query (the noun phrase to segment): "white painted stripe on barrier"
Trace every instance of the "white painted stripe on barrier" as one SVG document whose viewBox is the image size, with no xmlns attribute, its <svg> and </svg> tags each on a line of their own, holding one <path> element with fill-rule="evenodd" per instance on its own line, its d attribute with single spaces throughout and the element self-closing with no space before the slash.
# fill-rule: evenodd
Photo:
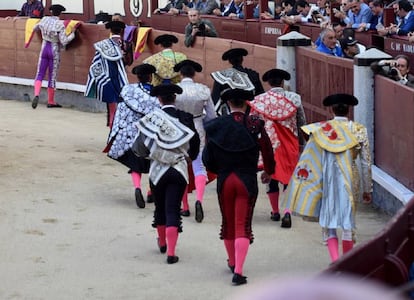
<svg viewBox="0 0 414 300">
<path fill-rule="evenodd" d="M 410 199 L 414 196 L 414 193 L 399 182 L 394 178 L 382 170 L 377 167 L 373 165 L 372 168 L 372 174 L 373 180 L 383 187 L 386 190 L 394 196 L 404 204 L 404 205 L 408 203 Z"/>
<path fill-rule="evenodd" d="M 34 79 L 19 78 L 17 77 L 0 76 L 0 82 L 3 83 L 22 85 L 29 86 L 33 86 L 34 84 Z M 84 93 L 86 87 L 87 86 L 78 84 L 63 82 L 56 82 L 56 88 L 62 90 L 68 90 L 76 92 L 80 92 Z M 42 81 L 42 87 L 46 88 L 48 84 L 46 80 Z"/>
</svg>

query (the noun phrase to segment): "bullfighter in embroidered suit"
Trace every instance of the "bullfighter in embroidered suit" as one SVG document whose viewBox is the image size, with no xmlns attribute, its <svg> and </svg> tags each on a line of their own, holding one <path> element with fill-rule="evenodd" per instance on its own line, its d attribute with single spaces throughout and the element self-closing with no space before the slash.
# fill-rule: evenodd
<svg viewBox="0 0 414 300">
<path fill-rule="evenodd" d="M 265 120 L 266 131 L 271 140 L 274 151 L 274 156 L 277 163 L 275 171 L 271 178 L 262 178 L 268 185 L 267 194 L 272 208 L 271 217 L 273 221 L 280 221 L 279 204 L 279 183 L 283 184 L 286 189 L 288 183 L 299 158 L 299 144 L 304 144 L 303 138 L 301 142 L 299 138 L 303 136 L 298 133 L 298 126 L 306 125 L 306 120 L 301 101 L 301 96 L 296 93 L 284 90 L 283 87 L 285 80 L 290 80 L 290 74 L 284 70 L 278 69 L 271 69 L 264 74 L 262 78 L 264 82 L 268 82 L 271 87 L 271 89 L 265 93 L 257 95 L 253 101 L 249 102 L 252 114 L 256 114 Z M 285 210 L 281 225 L 283 228 L 291 228 L 291 218 L 289 210 Z"/>
<path fill-rule="evenodd" d="M 175 253 L 176 246 L 178 239 L 178 234 L 181 229 L 180 207 L 182 198 L 188 183 L 188 161 L 194 160 L 198 156 L 200 142 L 198 134 L 195 129 L 192 115 L 176 108 L 174 104 L 176 94 L 182 93 L 182 89 L 178 85 L 168 84 L 163 84 L 153 88 L 150 95 L 158 97 L 161 104 L 161 109 L 156 108 L 137 122 L 139 133 L 133 147 L 134 153 L 141 157 L 147 157 L 151 159 L 149 175 L 155 206 L 153 226 L 157 229 L 159 249 L 161 253 L 167 252 L 167 264 L 174 264 L 179 260 Z"/>
<path fill-rule="evenodd" d="M 48 102 L 47 107 L 52 108 L 62 106 L 56 103 L 54 97 L 56 85 L 56 80 L 61 59 L 60 54 L 61 50 L 75 38 L 75 33 L 73 32 L 67 35 L 64 23 L 59 17 L 64 10 L 66 9 L 61 5 L 56 4 L 49 7 L 50 12 L 51 10 L 52 16 L 47 16 L 42 18 L 39 23 L 35 25 L 34 30 L 40 30 L 42 35 L 42 42 L 37 69 L 37 72 L 34 85 L 34 98 L 32 102 L 32 108 L 34 109 L 38 106 L 39 96 L 41 91 L 42 81 L 46 74 L 46 70 L 48 73 Z"/>
<path fill-rule="evenodd" d="M 205 134 L 204 123 L 216 118 L 216 115 L 211 97 L 211 91 L 206 85 L 194 82 L 195 72 L 202 72 L 202 66 L 196 62 L 191 60 L 185 60 L 175 65 L 174 70 L 180 73 L 182 80 L 178 85 L 183 89 L 183 94 L 177 95 L 176 102 L 177 108 L 192 114 L 194 118 L 194 124 L 200 138 L 200 152 L 196 160 L 193 161 L 190 176 L 190 182 L 188 192 L 191 192 L 195 188 L 196 192 L 195 215 L 196 222 L 202 222 L 204 215 L 202 206 L 205 188 L 209 177 L 205 167 L 202 161 L 201 155 L 204 147 Z M 183 199 L 183 209 L 181 213 L 182 216 L 190 216 L 188 200 L 188 193 L 185 193 Z"/>
<path fill-rule="evenodd" d="M 243 267 L 250 244 L 253 240 L 252 223 L 254 208 L 258 193 L 257 168 L 259 153 L 263 154 L 264 170 L 269 176 L 274 172 L 275 164 L 271 143 L 264 127 L 264 121 L 256 116 L 248 115 L 246 111 L 247 107 L 246 100 L 250 100 L 254 97 L 251 92 L 239 89 L 229 89 L 222 94 L 222 100 L 228 103 L 231 114 L 222 116 L 207 123 L 205 127 L 206 133 L 206 143 L 202 156 L 206 169 L 217 174 L 217 191 L 222 220 L 220 237 L 224 240 L 224 244 L 228 257 L 228 266 L 234 274 L 232 282 L 235 286 L 247 283 L 246 278 L 243 274 Z"/>
<path fill-rule="evenodd" d="M 105 24 L 106 28 L 111 30 L 111 38 L 105 39 L 94 44 L 95 51 L 95 55 L 90 66 L 86 86 L 85 96 L 97 99 L 106 103 L 107 103 L 107 126 L 112 127 L 114 117 L 116 110 L 117 104 L 120 100 L 119 96 L 122 89 L 125 84 L 128 84 L 128 80 L 123 61 L 123 53 L 120 44 L 122 30 L 125 28 L 125 23 L 118 21 L 112 21 Z"/>
<path fill-rule="evenodd" d="M 333 120 L 311 124 L 302 127 L 304 132 L 309 135 L 309 139 L 291 178 L 286 193 L 288 207 L 293 211 L 303 216 L 319 219 L 319 223 L 322 227 L 328 229 L 328 249 L 332 262 L 339 258 L 337 228 L 342 229 L 342 247 L 344 255 L 353 248 L 352 231 L 355 227 L 355 194 L 358 189 L 359 182 L 355 181 L 356 158 L 360 158 L 361 164 L 363 187 L 363 199 L 364 203 L 370 203 L 372 189 L 370 153 L 366 129 L 362 124 L 348 120 L 349 106 L 357 105 L 358 101 L 354 96 L 345 94 L 335 94 L 324 99 L 323 104 L 327 106 L 332 106 L 332 110 L 335 115 Z"/>
<path fill-rule="evenodd" d="M 248 51 L 243 48 L 233 48 L 223 53 L 222 58 L 223 62 L 228 60 L 232 67 L 223 70 L 212 72 L 211 75 L 214 81 L 212 92 L 212 99 L 218 112 L 225 113 L 225 109 L 223 109 L 223 104 L 220 100 L 220 96 L 223 91 L 229 88 L 236 89 L 241 89 L 251 91 L 256 95 L 263 93 L 264 91 L 258 72 L 254 71 L 255 70 L 243 67 L 243 57 L 248 55 Z"/>
<path fill-rule="evenodd" d="M 118 104 L 112 128 L 108 140 L 108 145 L 106 149 L 108 156 L 120 162 L 129 168 L 132 179 L 135 189 L 135 198 L 137 206 L 141 208 L 145 208 L 145 202 L 142 195 L 141 188 L 141 174 L 149 172 L 150 161 L 145 158 L 137 157 L 131 149 L 137 135 L 138 129 L 134 124 L 142 117 L 150 112 L 155 108 L 160 106 L 157 98 L 149 95 L 152 88 L 151 81 L 152 75 L 156 70 L 152 65 L 146 64 L 142 64 L 132 68 L 132 73 L 138 76 L 138 83 L 128 84 L 123 87 L 120 95 L 123 101 Z"/>
<path fill-rule="evenodd" d="M 178 72 L 174 71 L 174 66 L 187 58 L 185 54 L 172 50 L 172 45 L 178 42 L 178 38 L 176 36 L 169 34 L 162 34 L 164 35 L 157 36 L 154 41 L 155 45 L 160 45 L 163 49 L 159 52 L 154 54 L 143 61 L 144 63 L 148 63 L 156 67 L 157 71 L 153 78 L 152 84 L 156 86 L 163 83 L 163 84 L 172 83 L 177 84 L 180 80 L 180 76 Z"/>
</svg>

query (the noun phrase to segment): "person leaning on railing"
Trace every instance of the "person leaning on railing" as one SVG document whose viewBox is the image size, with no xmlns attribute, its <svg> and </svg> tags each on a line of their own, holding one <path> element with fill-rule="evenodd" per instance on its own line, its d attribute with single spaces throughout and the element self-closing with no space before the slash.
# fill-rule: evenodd
<svg viewBox="0 0 414 300">
<path fill-rule="evenodd" d="M 201 18 L 198 9 L 189 9 L 188 12 L 188 17 L 190 22 L 186 25 L 185 30 L 185 38 L 184 43 L 186 47 L 191 47 L 194 43 L 197 35 L 198 36 L 217 37 L 218 35 L 216 30 L 214 26 L 211 21 Z"/>
<path fill-rule="evenodd" d="M 162 8 L 158 8 L 153 11 L 153 14 L 159 14 L 163 13 L 174 14 L 178 14 L 183 8 L 183 6 L 188 4 L 187 0 L 170 0 L 166 6 Z"/>
<path fill-rule="evenodd" d="M 398 24 L 393 24 L 381 30 L 378 30 L 378 33 L 383 36 L 397 35 L 400 36 L 407 36 L 409 32 L 414 31 L 414 17 L 413 6 L 409 1 L 405 0 L 400 0 L 397 4 L 398 8 L 397 12 L 397 16 Z"/>
<path fill-rule="evenodd" d="M 379 74 L 385 76 L 402 84 L 410 87 L 414 88 L 414 75 L 410 74 L 410 61 L 408 57 L 404 55 L 397 55 L 394 59 L 390 60 L 382 60 L 371 63 L 371 68 L 374 74 Z"/>
</svg>

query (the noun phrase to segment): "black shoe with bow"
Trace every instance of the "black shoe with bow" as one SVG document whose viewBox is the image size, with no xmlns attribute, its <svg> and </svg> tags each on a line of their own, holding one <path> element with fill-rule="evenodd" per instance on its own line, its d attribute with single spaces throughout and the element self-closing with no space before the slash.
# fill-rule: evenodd
<svg viewBox="0 0 414 300">
<path fill-rule="evenodd" d="M 246 284 L 247 282 L 247 277 L 245 276 L 243 276 L 239 274 L 235 273 L 233 276 L 232 280 L 232 284 L 235 285 L 239 285 Z"/>
<path fill-rule="evenodd" d="M 291 228 L 292 224 L 291 218 L 291 214 L 289 213 L 285 213 L 285 214 L 282 219 L 281 226 L 283 228 Z"/>
</svg>

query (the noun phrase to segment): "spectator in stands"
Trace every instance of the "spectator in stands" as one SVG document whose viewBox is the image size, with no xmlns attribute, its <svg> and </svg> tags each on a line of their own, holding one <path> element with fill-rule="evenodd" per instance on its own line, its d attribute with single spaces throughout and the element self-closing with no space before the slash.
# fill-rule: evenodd
<svg viewBox="0 0 414 300">
<path fill-rule="evenodd" d="M 374 74 L 379 74 L 390 78 L 401 83 L 402 84 L 414 88 L 414 75 L 410 74 L 410 61 L 408 57 L 404 55 L 397 55 L 394 59 L 390 60 L 382 60 L 375 62 L 371 63 L 371 68 Z"/>
<path fill-rule="evenodd" d="M 302 23 L 313 22 L 313 17 L 314 13 L 319 15 L 318 7 L 314 5 L 309 5 L 309 3 L 304 0 L 299 0 L 296 4 L 296 9 L 297 15 L 285 16 L 280 19 L 285 23 L 290 25 L 298 23 Z"/>
<path fill-rule="evenodd" d="M 215 9 L 219 8 L 219 7 L 218 3 L 214 0 L 197 0 L 197 1 L 189 3 L 189 5 L 188 6 L 184 6 L 183 10 L 188 13 L 190 8 L 195 9 L 198 11 L 200 15 L 211 15 Z"/>
<path fill-rule="evenodd" d="M 340 43 L 344 58 L 350 58 L 352 59 L 355 55 L 359 54 L 358 41 L 353 38 L 352 36 L 350 36 L 340 39 Z"/>
<path fill-rule="evenodd" d="M 383 23 L 383 15 L 384 7 L 383 0 L 372 0 L 369 2 L 369 6 L 371 10 L 372 14 L 371 20 L 368 22 L 370 23 L 362 24 L 361 25 L 362 30 L 368 31 L 366 30 L 380 30 L 384 28 Z"/>
<path fill-rule="evenodd" d="M 283 9 L 284 15 L 285 16 L 293 16 L 298 14 L 295 7 L 295 0 L 283 0 L 281 3 Z"/>
<path fill-rule="evenodd" d="M 111 18 L 111 21 L 117 21 L 124 22 L 124 17 L 119 13 L 114 13 Z"/>
<path fill-rule="evenodd" d="M 344 28 L 341 23 L 331 23 L 333 24 L 327 23 L 326 26 L 322 28 L 329 28 L 333 30 L 335 34 L 335 38 L 337 39 L 337 44 L 340 48 L 340 45 L 339 40 L 343 38 L 344 36 Z M 320 34 L 314 44 L 317 48 L 321 43 L 321 36 Z"/>
<path fill-rule="evenodd" d="M 41 0 L 28 0 L 23 4 L 19 13 L 18 16 L 26 16 L 32 18 L 42 18 L 44 14 L 44 8 Z"/>
<path fill-rule="evenodd" d="M 351 0 L 349 3 L 349 10 L 347 14 L 338 10 L 335 14 L 335 18 L 336 17 L 343 21 L 347 26 L 352 28 L 357 29 L 361 28 L 362 24 L 366 24 L 371 20 L 372 14 L 370 9 L 368 5 L 360 0 Z"/>
<path fill-rule="evenodd" d="M 282 8 L 281 4 L 275 3 L 274 11 L 273 13 L 270 9 L 270 7 L 268 11 L 260 13 L 260 17 L 263 19 L 279 19 L 284 15 L 283 6 Z"/>
<path fill-rule="evenodd" d="M 317 8 L 318 6 L 319 12 L 324 17 L 328 15 L 328 11 L 329 5 L 326 0 L 317 0 L 316 3 Z"/>
<path fill-rule="evenodd" d="M 318 51 L 323 53 L 340 57 L 344 56 L 343 55 L 341 48 L 338 44 L 337 41 L 338 43 L 335 33 L 333 29 L 327 28 L 321 32 L 320 37 L 321 42 L 317 48 L 315 49 Z"/>
<path fill-rule="evenodd" d="M 244 16 L 243 10 L 244 2 L 243 0 L 225 0 L 221 3 L 220 8 L 214 9 L 213 13 L 218 16 L 223 16 L 233 18 L 239 18 L 243 20 Z"/>
<path fill-rule="evenodd" d="M 392 24 L 388 27 L 386 29 L 386 35 L 395 35 L 404 36 L 408 35 L 408 33 L 414 30 L 414 18 L 413 7 L 411 3 L 409 1 L 405 0 L 400 0 L 398 3 L 398 10 L 397 14 L 400 19 L 399 23 L 396 25 L 397 24 Z"/>
<path fill-rule="evenodd" d="M 184 43 L 186 47 L 191 47 L 194 43 L 197 35 L 198 36 L 217 37 L 218 35 L 216 30 L 214 26 L 211 21 L 201 18 L 198 9 L 190 9 L 188 12 L 188 17 L 190 22 L 186 25 L 185 30 L 185 38 Z"/>
<path fill-rule="evenodd" d="M 188 4 L 187 0 L 170 0 L 166 6 L 162 8 L 158 8 L 153 11 L 154 14 L 166 13 L 171 14 L 177 14 L 177 10 L 178 12 L 178 13 L 183 9 L 183 5 L 187 5 Z"/>
</svg>

